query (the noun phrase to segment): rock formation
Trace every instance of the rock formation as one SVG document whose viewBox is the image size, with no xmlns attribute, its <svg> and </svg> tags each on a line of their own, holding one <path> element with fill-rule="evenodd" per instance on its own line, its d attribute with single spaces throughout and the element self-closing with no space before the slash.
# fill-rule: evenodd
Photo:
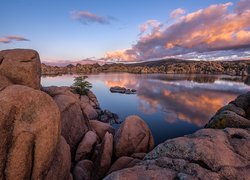
<svg viewBox="0 0 250 180">
<path fill-rule="evenodd" d="M 40 89 L 40 85 L 41 67 L 40 60 L 39 56 L 37 52 L 33 50 L 17 49 L 13 49 L 15 50 L 8 50 L 0 51 L 0 76 L 5 76 L 11 83 L 23 85 L 31 87 L 35 89 Z M 1 77 L 0 80 L 2 80 Z"/>
<path fill-rule="evenodd" d="M 117 115 L 107 110 L 102 111 L 95 95 L 89 90 L 86 95 L 75 94 L 73 90 L 69 87 L 59 87 L 53 86 L 40 88 L 40 62 L 38 52 L 31 50 L 8 50 L 0 52 L 1 63 L 0 68 L 0 126 L 2 130 L 0 136 L 2 140 L 0 147 L 0 157 L 1 161 L 0 170 L 0 179 L 63 179 L 67 180 L 72 178 L 77 179 L 102 179 L 108 172 L 113 163 L 117 160 L 114 156 L 113 138 L 116 132 L 109 123 L 112 122 L 120 122 Z M 139 120 L 140 122 L 136 128 L 143 128 L 135 130 L 142 133 L 145 132 L 151 135 L 150 131 L 143 121 Z M 147 140 L 142 144 L 151 148 L 152 144 L 147 146 L 148 137 L 140 137 Z M 134 163 L 140 161 L 135 157 L 129 157 Z M 131 155 L 137 152 L 142 152 L 136 150 L 128 151 Z M 126 120 L 124 124 L 133 124 L 133 121 Z M 118 170 L 120 166 L 116 165 L 112 168 Z M 145 147 L 143 152 L 148 152 L 149 148 Z M 133 117 L 137 123 L 139 117 Z M 123 142 L 123 137 L 119 139 Z M 74 68 L 70 66 L 67 68 Z"/>
<path fill-rule="evenodd" d="M 223 130 L 211 129 L 202 129 L 191 135 L 186 136 L 165 141 L 165 142 L 159 145 L 144 158 L 144 160 L 131 168 L 124 169 L 113 173 L 106 177 L 105 179 L 140 179 L 144 177 L 155 179 L 230 179 L 246 179 L 250 176 L 249 169 L 249 158 L 250 156 L 249 151 L 250 144 L 249 140 L 250 136 L 250 131 L 246 129 L 238 129 L 228 128 Z"/>
<path fill-rule="evenodd" d="M 153 149 L 153 140 L 150 130 L 144 121 L 137 116 L 128 116 L 116 133 L 109 122 L 116 118 L 114 114 L 107 110 L 103 111 L 100 107 L 97 99 L 91 91 L 84 95 L 75 94 L 70 87 L 45 87 L 40 90 L 40 63 L 39 56 L 34 50 L 9 50 L 0 52 L 0 140 L 0 179 L 62 179 L 66 180 L 75 179 L 138 179 L 248 179 L 250 175 L 250 128 L 249 124 L 250 114 L 250 93 L 240 96 L 218 111 L 205 128 L 186 136 L 168 140 Z M 95 73 L 99 68 L 118 70 L 117 66 L 101 66 L 95 65 L 95 70 L 88 70 Z M 133 66 L 130 71 L 150 72 L 145 66 L 142 71 L 141 67 Z M 81 69 L 81 65 L 67 67 L 73 71 Z M 240 72 L 237 66 L 235 71 Z M 165 67 L 161 65 L 161 71 Z M 154 69 L 152 65 L 146 64 Z"/>
<path fill-rule="evenodd" d="M 212 128 L 223 129 L 227 127 L 238 128 L 250 128 L 250 92 L 247 93 L 239 96 L 234 100 L 227 105 L 218 110 L 218 112 L 211 119 L 205 127 L 210 128 Z"/>
<path fill-rule="evenodd" d="M 115 142 L 114 146 L 115 148 L 115 155 L 118 157 L 125 156 L 129 156 L 133 154 L 134 153 L 146 153 L 153 149 L 154 145 L 154 141 L 151 133 L 147 125 L 142 119 L 137 116 L 128 116 L 121 126 L 115 135 Z"/>
<path fill-rule="evenodd" d="M 70 88 L 66 87 L 49 87 L 47 88 L 43 88 L 44 91 L 51 95 L 58 106 L 61 113 L 61 123 L 62 129 L 61 133 L 62 135 L 70 146 L 72 157 L 73 158 L 75 154 L 77 147 L 84 135 L 90 128 L 89 124 L 88 119 L 85 118 L 83 110 L 80 104 L 81 102 L 78 95 L 71 92 Z"/>
<path fill-rule="evenodd" d="M 0 169 L 1 175 L 0 179 L 6 178 L 9 179 L 27 179 L 25 178 L 39 179 L 43 178 L 50 168 L 51 165 L 60 141 L 60 113 L 58 107 L 48 95 L 40 91 L 25 86 L 17 85 L 11 85 L 1 90 L 0 95 L 0 124 L 1 130 L 0 134 L 1 140 L 0 151 L 1 167 Z"/>
<path fill-rule="evenodd" d="M 75 161 L 77 162 L 82 159 L 86 159 L 90 158 L 91 153 L 94 148 L 96 144 L 98 144 L 99 139 L 98 138 L 98 137 L 95 132 L 91 131 L 88 131 L 84 136 L 81 141 L 77 148 L 76 154 L 75 157 Z"/>
</svg>

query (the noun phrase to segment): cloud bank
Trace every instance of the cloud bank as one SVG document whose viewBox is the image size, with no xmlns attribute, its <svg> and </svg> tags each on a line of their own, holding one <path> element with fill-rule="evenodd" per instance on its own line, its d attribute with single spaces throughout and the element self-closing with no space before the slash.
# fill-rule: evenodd
<svg viewBox="0 0 250 180">
<path fill-rule="evenodd" d="M 0 39 L 0 43 L 6 43 L 4 44 L 12 43 L 14 41 L 30 41 L 30 40 L 24 37 L 20 36 L 15 36 L 11 35 L 13 36 L 8 36 L 1 38 Z"/>
<path fill-rule="evenodd" d="M 147 33 L 141 33 L 137 42 L 128 49 L 111 52 L 107 52 L 105 56 L 106 59 L 118 61 L 137 61 L 155 58 L 162 58 L 168 56 L 174 56 L 193 53 L 203 53 L 215 51 L 224 51 L 225 53 L 232 50 L 247 51 L 249 52 L 250 48 L 250 6 L 249 0 L 240 0 L 234 7 L 232 11 L 229 10 L 229 7 L 234 5 L 231 3 L 219 4 L 215 4 L 203 9 L 181 16 L 171 25 L 163 25 L 155 20 L 151 20 L 140 27 L 141 32 L 146 32 L 150 28 L 152 29 Z M 171 13 L 172 18 L 176 16 L 185 13 L 180 10 L 176 10 Z"/>
<path fill-rule="evenodd" d="M 75 11 L 71 13 L 71 18 L 80 22 L 84 25 L 87 25 L 95 23 L 102 24 L 110 24 L 112 20 L 113 21 L 117 19 L 111 16 L 99 16 L 95 14 L 85 11 Z"/>
</svg>

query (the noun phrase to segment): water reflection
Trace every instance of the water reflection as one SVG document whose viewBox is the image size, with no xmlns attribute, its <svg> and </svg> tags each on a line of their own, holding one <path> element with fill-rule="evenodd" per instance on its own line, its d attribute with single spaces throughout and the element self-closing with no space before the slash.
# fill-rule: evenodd
<svg viewBox="0 0 250 180">
<path fill-rule="evenodd" d="M 249 82 L 249 80 L 240 77 L 220 76 L 194 75 L 161 75 L 157 74 L 149 75 L 141 75 L 122 73 L 118 74 L 114 73 L 106 74 L 89 75 L 89 80 L 93 85 L 93 91 L 97 96 L 102 108 L 105 109 L 109 109 L 116 113 L 123 119 L 128 115 L 135 114 L 143 118 L 150 127 L 157 144 L 169 138 L 171 138 L 194 132 L 196 130 L 204 126 L 210 118 L 218 109 L 232 100 L 238 95 L 250 90 L 250 87 L 243 82 Z M 73 84 L 74 75 L 62 75 L 64 76 L 50 77 L 42 77 L 42 83 L 44 86 L 55 85 L 60 86 Z M 137 95 L 114 94 L 110 93 L 108 89 L 112 86 L 120 86 L 137 89 Z"/>
<path fill-rule="evenodd" d="M 237 94 L 237 93 L 221 91 L 222 90 L 209 90 L 201 88 L 194 86 L 189 86 L 181 85 L 180 83 L 176 84 L 171 84 L 160 82 L 149 82 L 145 81 L 140 84 L 138 91 L 138 96 L 141 100 L 140 105 L 141 110 L 147 113 L 152 113 L 157 111 L 161 111 L 165 112 L 165 120 L 170 123 L 174 123 L 176 120 L 180 120 L 195 124 L 200 127 L 205 125 L 207 121 L 219 108 L 227 103 L 233 99 Z"/>
</svg>

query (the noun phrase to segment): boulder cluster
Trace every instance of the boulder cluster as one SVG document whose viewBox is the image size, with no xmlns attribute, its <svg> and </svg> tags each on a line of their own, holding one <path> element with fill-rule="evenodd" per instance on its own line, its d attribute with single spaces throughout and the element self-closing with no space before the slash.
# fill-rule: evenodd
<svg viewBox="0 0 250 180">
<path fill-rule="evenodd" d="M 112 173 L 104 178 L 107 180 L 113 180 L 117 179 L 121 180 L 132 179 L 136 180 L 143 179 L 158 179 L 162 180 L 167 179 L 202 179 L 206 180 L 226 179 L 233 180 L 238 179 L 247 180 L 250 176 L 250 96 L 250 92 L 239 96 L 227 105 L 218 110 L 216 114 L 211 119 L 204 128 L 190 135 L 168 140 L 154 148 L 151 152 L 146 155 L 144 159 L 132 167 L 120 170 Z"/>
<path fill-rule="evenodd" d="M 89 90 L 86 95 L 75 94 L 73 90 L 69 87 L 41 87 L 40 82 L 41 73 L 39 56 L 37 52 L 33 50 L 23 50 L 18 49 L 14 50 L 0 51 L 0 57 L 1 61 L 0 68 L 0 137 L 1 141 L 0 148 L 0 179 L 66 179 L 101 179 L 114 171 L 134 165 L 144 157 L 146 153 L 153 149 L 154 145 L 152 134 L 144 121 L 137 116 L 128 116 L 116 133 L 110 124 L 111 121 L 118 121 L 118 116 L 108 110 L 102 111 L 95 95 Z"/>
</svg>

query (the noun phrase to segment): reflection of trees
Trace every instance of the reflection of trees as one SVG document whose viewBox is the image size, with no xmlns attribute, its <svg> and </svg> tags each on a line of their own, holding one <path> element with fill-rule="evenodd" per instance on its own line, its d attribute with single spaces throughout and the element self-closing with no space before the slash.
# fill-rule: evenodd
<svg viewBox="0 0 250 180">
<path fill-rule="evenodd" d="M 243 82 L 246 84 L 248 83 L 245 83 L 245 81 L 246 81 L 248 77 L 246 76 L 243 77 L 239 76 L 225 76 L 227 77 L 222 77 L 221 80 L 229 81 L 234 82 Z"/>
<path fill-rule="evenodd" d="M 243 79 L 244 83 L 248 85 L 250 85 L 250 76 L 245 76 Z"/>
<path fill-rule="evenodd" d="M 152 112 L 156 112 L 156 109 L 159 108 L 164 111 L 166 121 L 170 122 L 174 122 L 178 119 L 192 123 L 196 124 L 197 126 L 201 126 L 205 125 L 211 116 L 221 107 L 233 99 L 234 99 L 237 94 L 220 91 L 210 90 L 211 91 L 198 88 L 187 88 L 182 86 L 161 84 L 161 82 L 151 82 L 143 81 L 140 85 L 138 91 L 138 96 L 142 102 L 141 102 L 140 106 L 141 110 L 147 113 Z"/>
<path fill-rule="evenodd" d="M 196 76 L 190 76 L 186 79 L 189 81 L 193 81 L 199 83 L 213 83 L 220 78 L 217 77 L 215 76 L 200 76 L 202 77 Z"/>
<path fill-rule="evenodd" d="M 182 80 L 193 81 L 199 83 L 213 83 L 220 78 L 218 77 L 220 76 L 206 75 L 196 75 L 192 74 L 188 75 L 180 75 L 172 74 L 169 74 L 165 75 L 156 75 L 152 77 L 155 79 L 167 81 L 178 81 Z"/>
</svg>

